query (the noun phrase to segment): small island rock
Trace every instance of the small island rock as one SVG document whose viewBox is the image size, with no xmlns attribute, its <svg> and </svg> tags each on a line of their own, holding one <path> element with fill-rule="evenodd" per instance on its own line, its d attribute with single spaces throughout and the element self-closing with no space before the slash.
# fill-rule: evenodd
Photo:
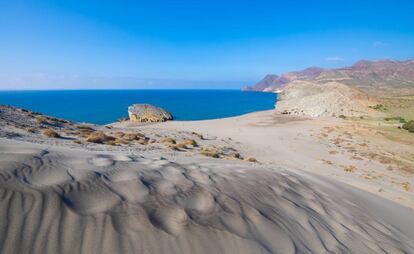
<svg viewBox="0 0 414 254">
<path fill-rule="evenodd" d="M 162 122 L 173 119 L 171 114 L 165 110 L 164 109 L 147 104 L 134 104 L 128 107 L 128 109 L 129 119 L 133 122 Z"/>
</svg>

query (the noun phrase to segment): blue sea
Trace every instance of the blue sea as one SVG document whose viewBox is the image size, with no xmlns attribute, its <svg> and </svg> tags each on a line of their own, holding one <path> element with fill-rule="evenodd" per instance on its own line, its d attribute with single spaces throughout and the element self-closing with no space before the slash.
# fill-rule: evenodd
<svg viewBox="0 0 414 254">
<path fill-rule="evenodd" d="M 146 103 L 161 107 L 172 113 L 175 120 L 203 120 L 235 116 L 256 111 L 266 110 L 274 108 L 276 98 L 276 94 L 272 93 L 252 92 L 245 92 L 237 90 L 64 90 L 54 91 L 0 91 L 0 104 L 10 105 L 24 108 L 52 116 L 80 122 L 88 122 L 98 124 L 105 124 L 117 121 L 120 117 L 127 117 L 127 109 L 129 105 L 137 103 Z"/>
</svg>

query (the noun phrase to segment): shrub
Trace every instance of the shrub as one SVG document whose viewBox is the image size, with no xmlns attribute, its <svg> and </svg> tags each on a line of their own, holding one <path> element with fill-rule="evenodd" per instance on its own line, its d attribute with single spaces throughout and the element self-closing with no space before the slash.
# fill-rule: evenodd
<svg viewBox="0 0 414 254">
<path fill-rule="evenodd" d="M 192 134 L 196 136 L 200 139 L 203 140 L 204 139 L 203 135 L 196 132 L 192 132 Z"/>
<path fill-rule="evenodd" d="M 173 138 L 169 137 L 165 137 L 160 141 L 163 143 L 176 144 L 176 140 Z"/>
<path fill-rule="evenodd" d="M 412 120 L 409 121 L 402 126 L 403 129 L 407 130 L 412 133 L 414 133 L 414 121 Z"/>
<path fill-rule="evenodd" d="M 148 139 L 146 138 L 142 138 L 137 141 L 139 143 L 137 144 L 146 145 L 148 144 Z"/>
<path fill-rule="evenodd" d="M 219 158 L 220 156 L 220 154 L 217 149 L 213 148 L 202 148 L 200 151 L 201 154 L 205 156 L 216 158 Z"/>
<path fill-rule="evenodd" d="M 58 133 L 53 130 L 49 129 L 46 129 L 41 133 L 45 136 L 51 138 L 58 138 L 61 136 Z"/>
<path fill-rule="evenodd" d="M 121 131 L 117 131 L 119 132 L 112 133 L 113 136 L 117 138 L 121 138 L 125 136 L 125 133 Z"/>
<path fill-rule="evenodd" d="M 397 121 L 401 123 L 406 123 L 406 120 L 404 118 L 400 117 L 387 117 L 383 119 L 386 121 Z"/>
<path fill-rule="evenodd" d="M 239 159 L 243 159 L 241 155 L 239 154 L 241 153 L 233 152 L 235 153 L 231 153 L 229 156 L 230 158 Z"/>
<path fill-rule="evenodd" d="M 44 124 L 48 123 L 47 118 L 41 115 L 37 115 L 36 117 L 35 115 L 35 121 L 40 124 Z"/>
<path fill-rule="evenodd" d="M 143 134 L 139 133 L 127 133 L 122 137 L 125 139 L 129 141 L 138 140 L 139 140 L 145 137 Z"/>
<path fill-rule="evenodd" d="M 81 130 L 85 130 L 94 131 L 94 130 L 91 126 L 87 125 L 78 125 L 77 128 Z"/>
<path fill-rule="evenodd" d="M 387 110 L 386 106 L 382 104 L 377 104 L 374 106 L 369 106 L 369 108 L 376 110 L 383 111 Z"/>
<path fill-rule="evenodd" d="M 183 142 L 181 142 L 171 147 L 174 149 L 187 149 L 188 148 L 186 144 Z"/>
<path fill-rule="evenodd" d="M 91 133 L 90 133 L 87 138 L 88 143 L 89 142 L 98 143 L 102 143 L 110 141 L 116 139 L 113 137 L 105 135 L 102 131 L 96 131 Z"/>
<path fill-rule="evenodd" d="M 184 140 L 179 143 L 181 143 L 185 145 L 187 145 L 194 146 L 194 147 L 198 146 L 197 142 L 195 140 L 191 139 L 184 139 Z"/>
<path fill-rule="evenodd" d="M 344 115 L 339 115 L 338 117 L 342 119 L 346 119 L 346 116 Z"/>
<path fill-rule="evenodd" d="M 258 162 L 256 158 L 252 157 L 248 157 L 244 159 L 245 161 L 252 162 Z"/>
<path fill-rule="evenodd" d="M 35 132 L 35 128 L 31 127 L 28 127 L 24 129 L 29 133 L 34 133 Z"/>
<path fill-rule="evenodd" d="M 117 140 L 110 140 L 106 143 L 109 145 L 115 146 L 119 144 L 115 141 Z"/>
</svg>

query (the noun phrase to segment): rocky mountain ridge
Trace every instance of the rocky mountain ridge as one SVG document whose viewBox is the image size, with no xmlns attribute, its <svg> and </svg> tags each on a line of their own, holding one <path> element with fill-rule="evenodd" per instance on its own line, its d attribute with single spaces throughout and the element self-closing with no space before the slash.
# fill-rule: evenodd
<svg viewBox="0 0 414 254">
<path fill-rule="evenodd" d="M 244 87 L 243 90 L 248 91 L 262 91 L 269 92 L 280 91 L 290 83 L 294 81 L 309 81 L 319 83 L 336 82 L 340 82 L 359 89 L 366 92 L 393 92 L 392 89 L 407 89 L 414 88 L 414 59 L 403 61 L 388 60 L 372 61 L 362 60 L 349 67 L 333 69 L 326 69 L 315 67 L 311 67 L 304 70 L 285 73 L 279 76 L 270 74 L 253 86 Z"/>
</svg>

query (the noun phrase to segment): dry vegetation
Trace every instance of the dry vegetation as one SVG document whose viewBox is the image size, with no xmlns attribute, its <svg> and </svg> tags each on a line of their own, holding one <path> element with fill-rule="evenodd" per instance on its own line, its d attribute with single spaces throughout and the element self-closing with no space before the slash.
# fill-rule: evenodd
<svg viewBox="0 0 414 254">
<path fill-rule="evenodd" d="M 173 138 L 169 137 L 165 137 L 161 139 L 161 142 L 167 145 L 176 144 L 176 140 Z"/>
<path fill-rule="evenodd" d="M 55 131 L 50 129 L 46 129 L 41 133 L 45 136 L 51 138 L 58 138 L 61 136 Z"/>
<path fill-rule="evenodd" d="M 254 162 L 254 163 L 258 162 L 256 158 L 252 157 L 248 157 L 243 160 L 250 162 Z"/>
<path fill-rule="evenodd" d="M 219 158 L 222 154 L 221 152 L 216 149 L 218 148 L 212 147 L 208 147 L 206 148 L 201 148 L 200 153 L 201 154 L 208 157 Z"/>
<path fill-rule="evenodd" d="M 26 127 L 25 130 L 26 131 L 29 133 L 35 133 L 36 131 L 36 129 L 32 127 Z"/>
<path fill-rule="evenodd" d="M 41 115 L 37 115 L 36 117 L 35 115 L 35 121 L 40 124 L 47 124 L 48 122 L 47 118 L 46 117 Z"/>
<path fill-rule="evenodd" d="M 115 140 L 115 138 L 111 136 L 107 136 L 104 132 L 100 131 L 96 131 L 89 134 L 86 140 L 89 142 L 96 143 L 105 143 L 112 140 Z"/>
</svg>

